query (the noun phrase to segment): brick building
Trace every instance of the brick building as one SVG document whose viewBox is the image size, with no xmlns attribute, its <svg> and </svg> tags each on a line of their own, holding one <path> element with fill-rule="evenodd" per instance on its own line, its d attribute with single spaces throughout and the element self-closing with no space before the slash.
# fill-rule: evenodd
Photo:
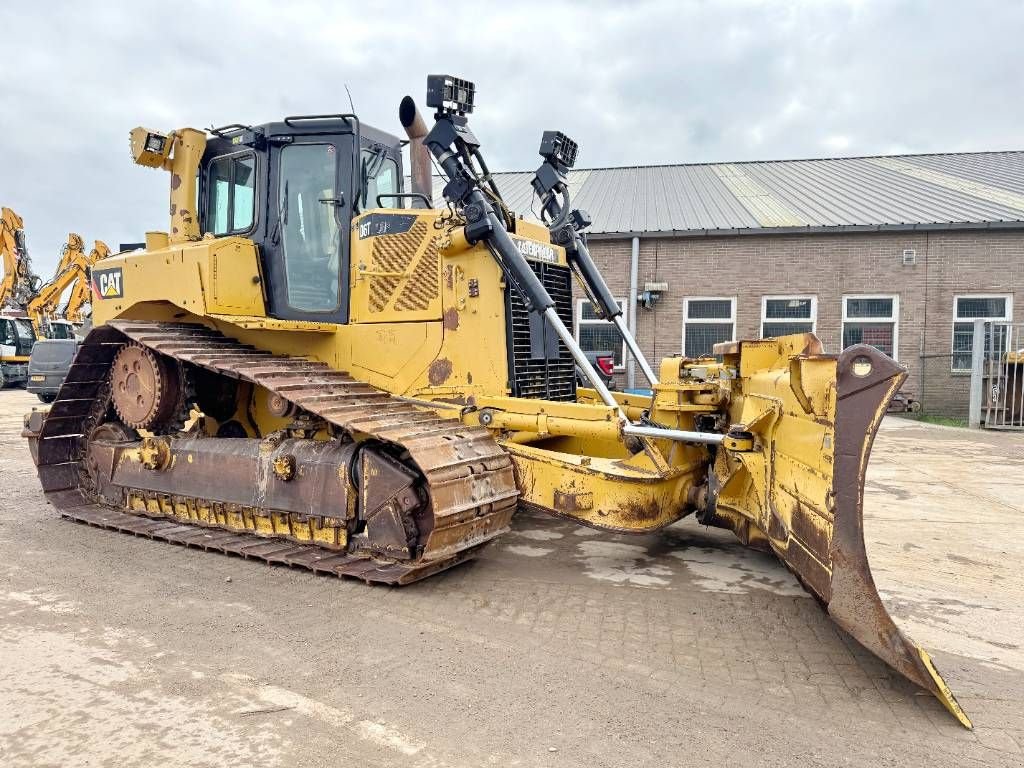
<svg viewBox="0 0 1024 768">
<path fill-rule="evenodd" d="M 1024 152 L 979 153 L 573 170 L 569 176 L 574 205 L 588 212 L 593 220 L 589 237 L 592 254 L 624 307 L 644 351 L 652 361 L 674 354 L 705 355 L 717 341 L 813 330 L 831 353 L 858 342 L 874 344 L 910 369 L 905 391 L 914 394 L 931 414 L 966 415 L 973 318 L 1013 319 L 1014 305 L 1024 300 Z M 646 386 L 638 368 L 634 372 L 609 325 L 594 318 L 585 299 L 576 297 L 576 333 L 583 348 L 614 350 L 620 386 Z M 497 174 L 499 186 L 513 211 L 531 211 L 529 173 Z"/>
</svg>

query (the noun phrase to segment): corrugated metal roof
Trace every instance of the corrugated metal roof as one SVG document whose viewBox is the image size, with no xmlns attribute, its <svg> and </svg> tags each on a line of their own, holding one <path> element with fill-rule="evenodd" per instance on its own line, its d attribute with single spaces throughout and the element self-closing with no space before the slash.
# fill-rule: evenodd
<svg viewBox="0 0 1024 768">
<path fill-rule="evenodd" d="M 587 211 L 594 222 L 588 232 L 598 235 L 658 233 L 682 235 L 776 231 L 816 231 L 833 228 L 882 229 L 1024 226 L 1024 151 L 1006 151 L 777 161 L 620 167 L 572 170 L 568 176 L 575 206 Z M 532 171 L 493 174 L 505 200 L 513 210 L 533 218 Z M 435 199 L 440 199 L 441 182 L 435 179 Z"/>
</svg>

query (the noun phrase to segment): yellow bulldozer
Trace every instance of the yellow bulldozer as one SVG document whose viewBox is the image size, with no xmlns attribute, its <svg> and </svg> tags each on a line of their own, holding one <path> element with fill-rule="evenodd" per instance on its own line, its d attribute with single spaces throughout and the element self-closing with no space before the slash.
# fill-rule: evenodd
<svg viewBox="0 0 1024 768">
<path fill-rule="evenodd" d="M 411 97 L 398 110 L 411 147 L 411 190 L 403 185 L 402 141 L 347 114 L 296 116 L 258 126 L 130 132 L 134 162 L 170 172 L 170 232 L 147 232 L 145 250 L 111 257 L 92 268 L 93 324 L 51 409 L 27 415 L 25 428 L 45 496 L 69 519 L 155 539 L 378 583 L 408 584 L 459 564 L 506 531 L 519 504 L 617 534 L 654 532 L 686 516 L 730 530 L 745 544 L 774 552 L 841 627 L 903 675 L 935 694 L 962 724 L 971 725 L 926 653 L 898 629 L 879 598 L 866 559 L 861 517 L 865 471 L 874 434 L 906 371 L 875 348 L 860 345 L 830 356 L 812 333 L 721 344 L 712 358 L 667 357 L 655 368 L 645 359 L 586 247 L 587 214 L 572 207 L 566 175 L 578 152 L 575 143 L 558 131 L 544 132 L 534 184 L 541 221 L 523 219 L 502 201 L 468 121 L 477 95 L 472 83 L 451 76 L 429 75 L 426 103 L 435 113 L 429 132 Z M 610 392 L 573 338 L 571 304 L 574 278 L 622 338 L 652 387 L 650 396 Z M 445 179 L 443 208 L 431 200 L 431 162 Z M 577 386 L 577 367 L 590 386 Z"/>
</svg>

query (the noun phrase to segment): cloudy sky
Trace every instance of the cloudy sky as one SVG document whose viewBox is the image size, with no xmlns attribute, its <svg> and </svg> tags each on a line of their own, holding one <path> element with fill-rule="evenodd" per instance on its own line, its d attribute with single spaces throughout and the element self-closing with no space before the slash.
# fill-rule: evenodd
<svg viewBox="0 0 1024 768">
<path fill-rule="evenodd" d="M 474 125 L 493 170 L 533 169 L 540 131 L 555 127 L 580 140 L 580 166 L 595 166 L 1024 148 L 1021 41 L 1024 37 L 1024 4 L 1017 2 L 829 2 L 692 1 L 455 3 L 289 2 L 254 0 L 158 4 L 6 0 L 0 6 L 0 202 L 23 215 L 35 270 L 48 279 L 69 230 L 111 244 L 140 240 L 145 229 L 166 229 L 167 177 L 131 164 L 127 133 L 136 124 L 156 128 L 266 122 L 290 114 L 347 111 L 346 83 L 362 120 L 398 134 L 397 103 L 408 92 L 422 102 L 427 72 L 451 72 L 475 81 L 479 90 Z"/>
</svg>

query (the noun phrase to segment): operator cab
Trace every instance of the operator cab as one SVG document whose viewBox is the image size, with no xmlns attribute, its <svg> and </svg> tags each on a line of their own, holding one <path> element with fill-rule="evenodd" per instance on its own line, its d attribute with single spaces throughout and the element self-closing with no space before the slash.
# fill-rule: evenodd
<svg viewBox="0 0 1024 768">
<path fill-rule="evenodd" d="M 370 208 L 399 205 L 400 198 L 387 198 L 402 193 L 401 139 L 360 123 L 354 115 L 287 117 L 281 122 L 252 126 L 234 125 L 212 130 L 199 170 L 199 217 L 201 231 L 218 237 L 236 235 L 255 241 L 260 253 L 270 316 L 284 319 L 347 323 L 349 314 L 349 232 L 353 217 Z"/>
<path fill-rule="evenodd" d="M 53 319 L 44 321 L 45 331 L 45 337 L 49 339 L 72 339 L 76 338 L 75 327 L 70 321 L 65 320 Z"/>
<path fill-rule="evenodd" d="M 0 355 L 6 356 L 28 356 L 36 339 L 34 330 L 30 320 L 25 317 L 5 316 L 0 316 Z"/>
</svg>

